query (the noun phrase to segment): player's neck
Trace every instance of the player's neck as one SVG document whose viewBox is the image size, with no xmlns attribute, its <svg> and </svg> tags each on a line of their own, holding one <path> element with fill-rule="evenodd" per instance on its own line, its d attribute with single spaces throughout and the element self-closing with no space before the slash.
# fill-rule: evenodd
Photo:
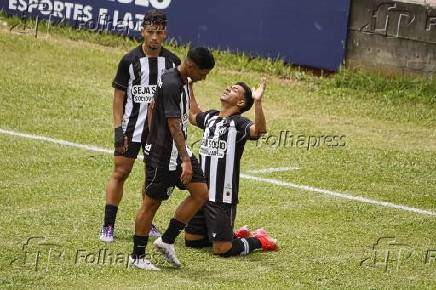
<svg viewBox="0 0 436 290">
<path fill-rule="evenodd" d="M 219 117 L 223 118 L 231 116 L 239 112 L 238 108 L 233 106 L 226 106 L 226 104 L 224 103 L 222 103 L 221 109 L 219 113 Z"/>
<path fill-rule="evenodd" d="M 162 48 L 161 46 L 159 49 L 151 49 L 146 46 L 144 42 L 142 45 L 142 50 L 144 54 L 148 57 L 158 57 L 160 55 Z"/>
</svg>

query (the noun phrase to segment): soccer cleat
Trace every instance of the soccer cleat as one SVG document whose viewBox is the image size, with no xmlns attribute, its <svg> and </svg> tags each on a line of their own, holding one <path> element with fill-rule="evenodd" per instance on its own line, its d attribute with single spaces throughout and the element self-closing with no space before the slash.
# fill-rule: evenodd
<svg viewBox="0 0 436 290">
<path fill-rule="evenodd" d="M 139 269 L 156 271 L 160 270 L 160 269 L 151 263 L 148 259 L 144 258 L 133 258 L 130 254 L 129 257 L 129 266 L 133 268 L 137 268 Z"/>
<path fill-rule="evenodd" d="M 252 236 L 252 235 L 247 225 L 245 225 L 243 226 L 234 232 L 234 236 L 237 238 L 247 238 Z"/>
<path fill-rule="evenodd" d="M 109 226 L 103 226 L 101 230 L 100 236 L 100 240 L 104 242 L 113 242 L 114 236 L 114 227 L 111 225 L 107 225 Z"/>
<path fill-rule="evenodd" d="M 277 239 L 273 239 L 267 232 L 267 231 L 262 228 L 260 228 L 253 232 L 253 236 L 259 240 L 261 244 L 262 249 L 265 251 L 278 251 L 279 249 Z"/>
<path fill-rule="evenodd" d="M 152 226 L 149 232 L 149 237 L 160 237 L 161 235 L 159 231 L 155 225 L 153 223 Z"/>
<path fill-rule="evenodd" d="M 175 251 L 174 244 L 170 244 L 163 242 L 161 237 L 157 238 L 153 243 L 156 249 L 165 257 L 167 261 L 175 267 L 177 268 L 181 267 L 181 264 L 177 258 L 175 254 Z"/>
</svg>

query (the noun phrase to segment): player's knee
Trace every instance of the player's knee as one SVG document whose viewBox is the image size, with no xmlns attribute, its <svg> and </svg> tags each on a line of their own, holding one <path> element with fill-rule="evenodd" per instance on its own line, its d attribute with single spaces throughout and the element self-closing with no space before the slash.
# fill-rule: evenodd
<svg viewBox="0 0 436 290">
<path fill-rule="evenodd" d="M 244 249 L 244 244 L 238 239 L 234 239 L 233 241 L 228 243 L 224 243 L 220 245 L 214 244 L 214 254 L 218 255 L 225 258 L 241 255 L 243 253 Z"/>
<path fill-rule="evenodd" d="M 131 171 L 131 169 L 122 167 L 115 167 L 115 169 L 113 173 L 113 178 L 114 178 L 118 180 L 123 181 L 127 179 Z"/>
<path fill-rule="evenodd" d="M 225 252 L 215 252 L 214 250 L 214 254 L 224 258 L 228 258 L 233 256 L 233 254 L 232 249 L 230 249 Z"/>
<path fill-rule="evenodd" d="M 213 252 L 216 256 L 217 255 L 224 257 L 228 257 L 231 256 L 232 248 L 232 243 L 230 242 L 225 242 L 221 243 L 221 242 L 219 243 L 213 243 Z"/>
</svg>

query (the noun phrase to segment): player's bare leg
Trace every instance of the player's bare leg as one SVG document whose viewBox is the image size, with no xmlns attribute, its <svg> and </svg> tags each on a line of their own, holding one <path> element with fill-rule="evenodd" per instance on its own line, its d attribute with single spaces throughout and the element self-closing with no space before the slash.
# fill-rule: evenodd
<svg viewBox="0 0 436 290">
<path fill-rule="evenodd" d="M 106 189 L 106 203 L 111 205 L 118 206 L 123 196 L 123 188 L 125 180 L 127 179 L 134 165 L 135 159 L 121 156 L 114 156 L 114 168 L 111 176 L 107 184 Z"/>
<path fill-rule="evenodd" d="M 113 171 L 109 180 L 106 187 L 106 199 L 105 212 L 104 223 L 103 227 L 101 231 L 100 240 L 107 242 L 112 242 L 114 234 L 114 228 L 119 204 L 123 196 L 123 188 L 125 180 L 127 179 L 133 167 L 135 159 L 121 156 L 114 156 L 114 166 Z"/>
<path fill-rule="evenodd" d="M 173 219 L 171 219 L 168 227 L 164 234 L 154 242 L 155 247 L 159 250 L 172 265 L 179 268 L 181 265 L 175 254 L 174 243 L 176 238 L 195 214 L 203 205 L 206 201 L 208 197 L 208 189 L 206 183 L 188 183 L 187 188 L 190 194 L 179 206 L 176 211 Z"/>
<path fill-rule="evenodd" d="M 207 201 L 208 197 L 208 189 L 206 183 L 188 183 L 187 188 L 190 194 L 179 206 L 176 210 L 174 218 L 183 223 L 187 224 L 192 218 L 195 214 L 203 205 Z"/>
<path fill-rule="evenodd" d="M 135 235 L 140 236 L 145 236 L 150 231 L 152 224 L 153 219 L 157 211 L 161 204 L 161 200 L 156 200 L 146 195 L 145 195 L 141 206 L 137 213 L 135 221 Z"/>
<path fill-rule="evenodd" d="M 149 237 L 160 237 L 161 235 L 156 225 L 152 223 L 149 232 Z M 144 181 L 142 188 L 142 195 L 143 201 L 146 195 L 145 187 L 145 183 Z"/>
</svg>

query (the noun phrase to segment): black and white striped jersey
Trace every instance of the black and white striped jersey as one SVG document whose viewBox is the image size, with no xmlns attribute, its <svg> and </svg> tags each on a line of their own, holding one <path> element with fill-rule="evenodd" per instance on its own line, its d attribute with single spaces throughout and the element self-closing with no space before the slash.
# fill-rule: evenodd
<svg viewBox="0 0 436 290">
<path fill-rule="evenodd" d="M 200 147 L 200 163 L 209 187 L 209 201 L 236 204 L 238 203 L 239 182 L 240 168 L 240 161 L 244 151 L 246 140 L 250 138 L 250 127 L 253 123 L 248 119 L 238 114 L 223 118 L 219 117 L 219 111 L 212 110 L 205 112 L 199 113 L 196 118 L 197 126 L 204 130 L 203 138 Z"/>
<path fill-rule="evenodd" d="M 181 162 L 176 146 L 169 129 L 167 119 L 172 117 L 180 119 L 185 140 L 187 139 L 190 103 L 190 92 L 188 83 L 183 80 L 178 70 L 175 68 L 166 71 L 162 76 L 161 80 L 158 85 L 156 93 L 154 97 L 155 103 L 153 110 L 150 130 L 145 147 L 145 152 L 148 164 L 153 167 L 158 168 L 163 168 L 170 171 L 174 171 Z M 188 155 L 193 155 L 187 146 Z"/>
<path fill-rule="evenodd" d="M 133 142 L 141 143 L 145 142 L 147 131 L 147 112 L 148 104 L 153 100 L 153 96 L 156 90 L 158 80 L 166 69 L 173 68 L 180 64 L 180 59 L 168 50 L 164 48 L 161 49 L 161 54 L 157 57 L 148 57 L 143 53 L 142 44 L 125 55 L 119 63 L 117 73 L 113 81 L 112 86 L 126 92 L 123 108 L 122 126 L 124 134 Z"/>
</svg>

